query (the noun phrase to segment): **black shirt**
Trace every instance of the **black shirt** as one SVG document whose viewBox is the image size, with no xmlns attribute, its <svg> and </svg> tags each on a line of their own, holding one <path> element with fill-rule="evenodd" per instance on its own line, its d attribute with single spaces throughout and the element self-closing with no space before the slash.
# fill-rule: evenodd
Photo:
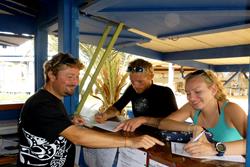
<svg viewBox="0 0 250 167">
<path fill-rule="evenodd" d="M 120 111 L 121 111 L 131 100 L 132 104 L 133 113 L 135 117 L 143 116 L 156 117 L 165 117 L 169 115 L 178 109 L 176 102 L 176 100 L 174 94 L 170 88 L 153 84 L 151 86 L 142 93 L 138 94 L 133 88 L 132 85 L 129 86 L 122 96 L 113 106 Z"/>
<path fill-rule="evenodd" d="M 56 97 L 45 90 L 41 89 L 27 100 L 21 112 L 19 123 L 18 131 L 20 139 L 20 145 L 17 163 L 17 167 L 22 167 L 38 166 L 47 167 L 74 167 L 75 151 L 75 145 L 73 144 L 65 138 L 59 135 L 62 131 L 71 125 L 71 122 L 68 117 L 64 106 L 61 100 Z"/>
</svg>

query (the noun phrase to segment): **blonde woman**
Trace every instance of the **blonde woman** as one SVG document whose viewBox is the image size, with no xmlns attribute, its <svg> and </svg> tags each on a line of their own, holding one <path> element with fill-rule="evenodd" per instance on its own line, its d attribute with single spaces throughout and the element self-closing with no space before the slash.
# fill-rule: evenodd
<svg viewBox="0 0 250 167">
<path fill-rule="evenodd" d="M 185 145 L 184 150 L 194 156 L 212 155 L 223 156 L 224 154 L 244 155 L 246 154 L 246 143 L 247 115 L 240 106 L 228 100 L 222 84 L 214 73 L 211 71 L 198 70 L 189 74 L 185 78 L 185 90 L 187 94 L 188 103 L 172 114 L 160 122 L 158 128 L 166 130 L 170 130 L 191 131 L 195 132 L 194 136 L 197 136 L 204 128 L 213 134 L 213 144 L 207 141 L 204 134 L 197 142 L 191 141 Z M 190 125 L 182 122 L 191 117 L 194 124 Z M 153 120 L 147 124 L 156 124 Z"/>
</svg>

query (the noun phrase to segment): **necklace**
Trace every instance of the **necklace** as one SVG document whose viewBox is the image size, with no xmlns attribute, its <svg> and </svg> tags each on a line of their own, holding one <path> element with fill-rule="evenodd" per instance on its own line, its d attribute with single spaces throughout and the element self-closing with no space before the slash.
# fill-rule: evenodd
<svg viewBox="0 0 250 167">
<path fill-rule="evenodd" d="M 212 128 L 214 124 L 215 126 L 216 122 L 215 124 L 215 119 L 212 118 L 214 117 L 210 117 L 210 119 L 209 120 L 205 119 L 204 115 L 201 115 L 200 120 L 200 125 L 202 125 L 202 126 L 207 128 L 211 126 Z M 217 100 L 217 109 L 220 117 L 221 110 L 220 112 L 220 109 L 219 102 Z M 198 114 L 198 118 L 200 115 L 200 113 L 203 111 L 200 110 Z"/>
<path fill-rule="evenodd" d="M 219 114 L 219 116 L 221 112 L 220 109 L 219 102 L 217 100 L 217 105 Z"/>
</svg>

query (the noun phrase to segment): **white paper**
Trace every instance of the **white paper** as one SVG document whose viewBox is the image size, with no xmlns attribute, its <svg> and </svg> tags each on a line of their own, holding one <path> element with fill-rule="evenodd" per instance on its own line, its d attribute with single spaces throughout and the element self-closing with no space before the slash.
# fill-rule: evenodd
<svg viewBox="0 0 250 167">
<path fill-rule="evenodd" d="M 196 158 L 206 159 L 215 160 L 219 160 L 226 161 L 239 162 L 243 163 L 245 162 L 245 158 L 243 156 L 239 155 L 225 155 L 223 156 L 209 156 L 195 157 L 192 158 Z M 183 150 L 183 148 L 185 144 L 181 143 L 173 142 L 171 142 L 171 150 L 173 154 L 181 155 L 184 156 L 188 157 L 192 157 L 192 156 Z"/>
<path fill-rule="evenodd" d="M 95 116 L 97 112 L 98 114 L 100 106 L 102 104 L 98 103 L 94 103 L 96 104 L 90 103 L 85 103 L 80 113 L 80 116 L 84 119 L 85 123 L 85 126 L 89 127 L 93 127 L 93 124 L 97 122 L 95 122 Z"/>
<path fill-rule="evenodd" d="M 149 163 L 148 167 L 168 167 L 168 166 L 158 162 L 151 159 L 149 159 Z"/>
<path fill-rule="evenodd" d="M 120 123 L 121 122 L 110 121 L 106 121 L 106 122 L 101 124 L 99 123 L 95 123 L 94 126 L 98 127 L 105 130 L 113 132 L 117 132 L 114 130 Z"/>
<path fill-rule="evenodd" d="M 115 157 L 117 152 L 117 148 L 101 149 L 83 148 L 83 155 L 85 163 L 90 167 L 112 167 L 114 162 Z"/>
<path fill-rule="evenodd" d="M 147 152 L 142 151 L 137 149 L 125 148 L 119 148 L 119 154 L 118 158 L 117 167 L 141 167 L 146 166 L 147 156 Z"/>
</svg>

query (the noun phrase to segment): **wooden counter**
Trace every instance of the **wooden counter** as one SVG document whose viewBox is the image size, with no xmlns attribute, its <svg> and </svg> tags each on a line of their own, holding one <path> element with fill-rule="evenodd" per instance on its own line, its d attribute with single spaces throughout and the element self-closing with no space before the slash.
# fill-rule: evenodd
<svg viewBox="0 0 250 167">
<path fill-rule="evenodd" d="M 156 145 L 148 150 L 140 149 L 147 152 L 148 154 L 148 159 L 151 159 L 161 163 L 170 167 L 245 167 L 245 163 L 231 162 L 227 161 L 215 160 L 202 159 L 198 158 L 193 158 L 176 155 L 171 153 L 171 143 L 166 141 L 163 139 L 158 135 L 159 130 L 154 128 L 149 127 L 145 127 L 143 128 L 139 128 L 135 133 L 121 132 L 116 132 L 123 136 L 125 135 L 128 136 L 137 136 L 143 134 L 148 134 L 155 137 L 159 139 L 165 143 L 165 146 L 162 146 Z M 104 132 L 106 131 L 102 130 L 100 130 Z"/>
<path fill-rule="evenodd" d="M 169 166 L 170 167 L 220 167 L 245 167 L 245 163 L 231 162 L 227 161 L 213 160 L 194 158 L 186 157 L 178 155 L 172 154 L 171 149 L 171 143 L 166 141 L 158 135 L 160 133 L 156 132 L 160 130 L 153 128 L 145 126 L 136 131 L 136 134 L 148 134 L 153 136 L 159 139 L 165 143 L 165 146 L 161 146 L 157 145 L 145 151 L 149 154 L 148 155 L 149 158 L 161 163 Z"/>
<path fill-rule="evenodd" d="M 14 154 L 13 156 L 0 156 L 0 165 L 4 165 L 17 163 L 16 162 L 17 158 Z"/>
<path fill-rule="evenodd" d="M 149 158 L 161 163 L 169 166 L 170 167 L 245 167 L 245 164 L 243 163 L 239 163 L 226 161 L 212 160 L 201 159 L 197 158 L 193 158 L 185 157 L 177 155 L 171 153 L 171 146 L 169 142 L 163 147 L 158 145 L 157 145 L 152 148 L 148 149 L 147 151 Z"/>
</svg>

